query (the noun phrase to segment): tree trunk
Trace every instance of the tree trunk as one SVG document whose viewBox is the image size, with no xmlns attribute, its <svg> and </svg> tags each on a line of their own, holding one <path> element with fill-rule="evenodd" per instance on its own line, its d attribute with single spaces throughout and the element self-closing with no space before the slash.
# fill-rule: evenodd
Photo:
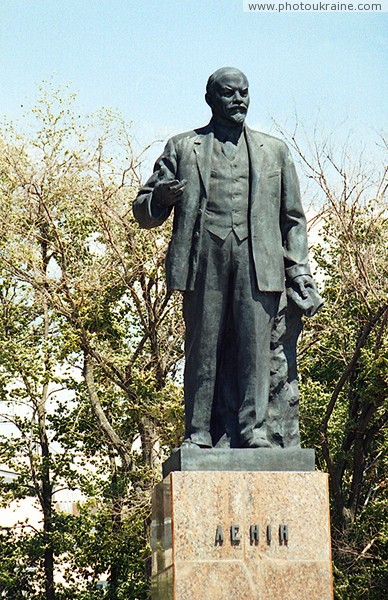
<svg viewBox="0 0 388 600">
<path fill-rule="evenodd" d="M 132 470 L 132 460 L 129 454 L 125 443 L 118 435 L 107 418 L 99 400 L 94 380 L 94 373 L 92 360 L 86 351 L 84 351 L 84 375 L 88 391 L 91 406 L 100 428 L 113 448 L 115 449 L 121 458 L 126 471 Z"/>
<path fill-rule="evenodd" d="M 42 459 L 41 486 L 42 484 L 41 504 L 44 518 L 43 525 L 43 534 L 44 550 L 43 557 L 46 600 L 55 600 L 54 571 L 54 551 L 52 539 L 52 487 L 50 469 L 50 452 L 49 443 L 46 426 L 46 407 L 48 395 L 48 381 L 43 386 L 41 396 L 37 404 L 37 408 L 38 426 Z M 44 338 L 46 344 L 49 336 L 49 317 L 47 303 L 48 302 L 44 301 Z M 46 354 L 45 359 L 45 367 L 47 373 L 49 370 L 49 358 Z"/>
<path fill-rule="evenodd" d="M 122 533 L 122 506 L 123 500 L 119 485 L 116 462 L 114 457 L 111 453 L 110 457 L 111 475 L 111 511 L 112 533 L 112 537 L 121 537 Z M 115 555 L 110 565 L 109 588 L 109 600 L 117 600 L 117 589 L 119 584 L 120 574 L 120 559 Z"/>
</svg>

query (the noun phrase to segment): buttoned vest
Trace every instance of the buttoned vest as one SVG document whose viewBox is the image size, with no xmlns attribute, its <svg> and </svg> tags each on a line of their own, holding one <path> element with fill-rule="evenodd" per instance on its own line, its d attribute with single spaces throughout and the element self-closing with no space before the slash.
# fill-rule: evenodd
<svg viewBox="0 0 388 600">
<path fill-rule="evenodd" d="M 249 178 L 249 156 L 245 136 L 242 135 L 237 146 L 234 158 L 228 159 L 223 150 L 223 143 L 216 138 L 214 140 L 208 200 L 205 216 L 204 228 L 224 241 L 230 232 L 234 231 L 240 242 L 248 237 Z"/>
</svg>

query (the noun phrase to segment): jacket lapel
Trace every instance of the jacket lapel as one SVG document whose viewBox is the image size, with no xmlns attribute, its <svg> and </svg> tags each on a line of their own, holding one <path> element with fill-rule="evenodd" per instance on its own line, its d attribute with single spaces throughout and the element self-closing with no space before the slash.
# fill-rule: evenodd
<svg viewBox="0 0 388 600">
<path fill-rule="evenodd" d="M 253 201 L 256 195 L 258 187 L 260 175 L 263 170 L 263 144 L 260 138 L 258 140 L 258 132 L 255 132 L 255 137 L 252 132 L 246 125 L 245 129 L 250 165 L 251 191 L 250 193 L 251 197 L 251 201 Z"/>
<path fill-rule="evenodd" d="M 212 151 L 213 153 L 214 133 L 211 125 L 209 125 L 206 131 L 202 134 L 198 135 L 194 142 L 194 151 L 196 155 L 197 163 L 200 176 L 207 197 L 208 193 L 211 168 Z"/>
</svg>

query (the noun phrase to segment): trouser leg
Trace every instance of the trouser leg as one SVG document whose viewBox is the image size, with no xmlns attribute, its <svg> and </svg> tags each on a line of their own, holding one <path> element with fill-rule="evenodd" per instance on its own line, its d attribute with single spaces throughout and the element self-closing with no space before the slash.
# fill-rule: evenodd
<svg viewBox="0 0 388 600">
<path fill-rule="evenodd" d="M 280 293 L 274 292 L 260 292 L 257 287 L 250 247 L 249 240 L 239 242 L 235 237 L 233 253 L 234 264 L 233 295 L 233 317 L 237 348 L 237 358 L 239 405 L 238 417 L 241 445 L 267 446 L 266 418 L 268 409 L 270 378 L 270 354 L 271 332 L 275 315 L 279 304 Z"/>
<path fill-rule="evenodd" d="M 228 299 L 227 295 L 228 273 L 230 266 L 229 237 L 224 241 L 220 240 L 205 230 L 203 237 L 195 290 L 184 293 L 183 310 L 186 328 L 185 345 L 185 378 L 184 382 L 186 427 L 185 438 L 199 445 L 206 446 L 211 446 L 212 442 L 210 429 L 217 374 L 224 334 Z"/>
<path fill-rule="evenodd" d="M 225 395 L 219 399 L 218 413 L 223 418 L 232 419 L 235 405 L 241 445 L 265 446 L 267 437 L 266 423 L 269 395 L 270 373 L 270 347 L 272 324 L 278 308 L 280 293 L 260 292 L 257 288 L 249 240 L 240 242 L 232 232 L 224 242 L 204 231 L 204 236 L 195 290 L 184 294 L 184 315 L 186 327 L 185 403 L 186 425 L 185 438 L 204 446 L 211 446 L 211 421 L 217 378 L 224 377 L 234 385 L 218 385 Z M 227 365 L 236 370 L 234 378 L 219 371 L 221 366 Z M 229 334 L 225 340 L 227 322 Z M 226 353 L 222 361 L 221 352 Z"/>
</svg>

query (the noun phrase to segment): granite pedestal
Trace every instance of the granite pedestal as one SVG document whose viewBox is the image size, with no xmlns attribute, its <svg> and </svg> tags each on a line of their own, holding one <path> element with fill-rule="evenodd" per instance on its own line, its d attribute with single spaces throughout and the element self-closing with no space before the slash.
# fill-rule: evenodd
<svg viewBox="0 0 388 600">
<path fill-rule="evenodd" d="M 171 471 L 155 489 L 153 504 L 152 537 L 152 600 L 329 600 L 333 599 L 327 475 L 307 468 L 305 463 L 305 471 L 234 470 Z"/>
</svg>

